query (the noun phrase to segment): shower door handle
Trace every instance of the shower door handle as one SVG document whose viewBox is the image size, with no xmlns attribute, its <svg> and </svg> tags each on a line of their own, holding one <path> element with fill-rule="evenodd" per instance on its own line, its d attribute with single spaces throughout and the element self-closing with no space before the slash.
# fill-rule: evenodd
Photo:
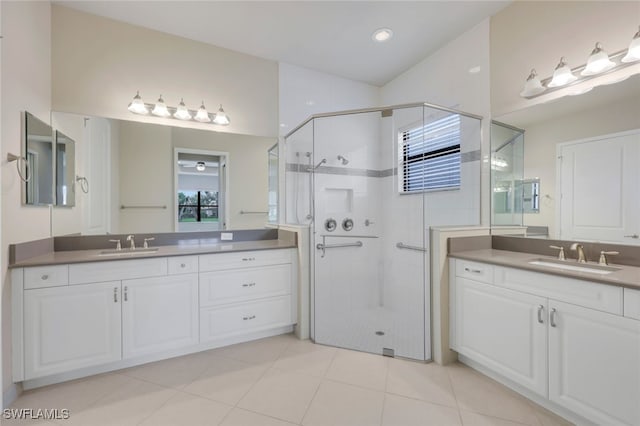
<svg viewBox="0 0 640 426">
<path fill-rule="evenodd" d="M 321 257 L 324 258 L 326 249 L 336 248 L 353 247 L 362 247 L 363 245 L 362 241 L 358 241 L 354 243 L 336 244 L 326 244 L 318 243 L 316 246 L 317 249 L 322 251 Z"/>
</svg>

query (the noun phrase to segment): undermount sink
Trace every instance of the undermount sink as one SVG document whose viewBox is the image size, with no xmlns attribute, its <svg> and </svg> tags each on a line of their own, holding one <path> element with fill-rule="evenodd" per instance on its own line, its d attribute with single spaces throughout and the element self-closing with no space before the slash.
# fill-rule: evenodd
<svg viewBox="0 0 640 426">
<path fill-rule="evenodd" d="M 620 270 L 620 268 L 618 268 L 602 265 L 578 263 L 569 261 L 565 261 L 546 259 L 535 259 L 527 263 L 534 265 L 541 266 L 570 271 L 579 272 L 583 272 L 604 275 Z"/>
<path fill-rule="evenodd" d="M 134 249 L 136 250 L 127 249 L 115 250 L 117 249 L 105 250 L 101 251 L 97 256 L 131 256 L 143 254 L 153 253 L 158 251 L 158 248 L 143 248 L 139 249 Z"/>
</svg>

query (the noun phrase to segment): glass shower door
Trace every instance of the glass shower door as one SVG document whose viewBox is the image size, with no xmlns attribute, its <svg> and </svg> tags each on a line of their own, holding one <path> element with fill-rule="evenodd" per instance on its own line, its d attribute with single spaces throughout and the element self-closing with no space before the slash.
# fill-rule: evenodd
<svg viewBox="0 0 640 426">
<path fill-rule="evenodd" d="M 374 353 L 425 360 L 425 355 L 425 280 L 425 239 L 423 195 L 402 196 L 398 190 L 398 120 L 422 124 L 423 113 L 421 106 L 396 112 L 390 111 L 342 115 L 313 119 L 313 182 L 313 262 L 314 288 L 313 339 L 319 343 Z"/>
</svg>

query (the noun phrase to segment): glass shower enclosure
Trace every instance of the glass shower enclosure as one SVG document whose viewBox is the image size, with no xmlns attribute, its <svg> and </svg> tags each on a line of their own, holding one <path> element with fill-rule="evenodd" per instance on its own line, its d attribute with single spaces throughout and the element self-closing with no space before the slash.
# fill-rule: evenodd
<svg viewBox="0 0 640 426">
<path fill-rule="evenodd" d="M 313 116 L 286 136 L 284 142 L 285 171 L 285 223 L 310 226 L 311 236 L 311 337 L 317 343 L 386 355 L 422 360 L 431 359 L 429 233 L 429 200 L 431 192 L 456 191 L 466 178 L 462 168 L 464 139 L 480 140 L 480 121 L 478 117 L 434 105 L 414 104 L 385 108 L 340 112 Z"/>
</svg>

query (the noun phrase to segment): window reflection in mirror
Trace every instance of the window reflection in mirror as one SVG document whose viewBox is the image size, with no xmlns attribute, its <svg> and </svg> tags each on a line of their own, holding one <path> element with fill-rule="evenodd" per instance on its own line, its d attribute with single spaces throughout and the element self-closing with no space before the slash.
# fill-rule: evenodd
<svg viewBox="0 0 640 426">
<path fill-rule="evenodd" d="M 54 163 L 53 136 L 51 126 L 45 123 L 26 111 L 25 114 L 25 156 L 31 178 L 24 185 L 24 203 L 30 205 L 47 205 L 54 204 Z"/>
<path fill-rule="evenodd" d="M 278 169 L 279 165 L 278 156 L 278 143 L 268 150 L 268 223 L 278 223 Z"/>
<path fill-rule="evenodd" d="M 71 207 L 75 205 L 75 142 L 70 138 L 56 129 L 55 135 L 56 187 L 56 205 L 59 206 Z"/>
</svg>

